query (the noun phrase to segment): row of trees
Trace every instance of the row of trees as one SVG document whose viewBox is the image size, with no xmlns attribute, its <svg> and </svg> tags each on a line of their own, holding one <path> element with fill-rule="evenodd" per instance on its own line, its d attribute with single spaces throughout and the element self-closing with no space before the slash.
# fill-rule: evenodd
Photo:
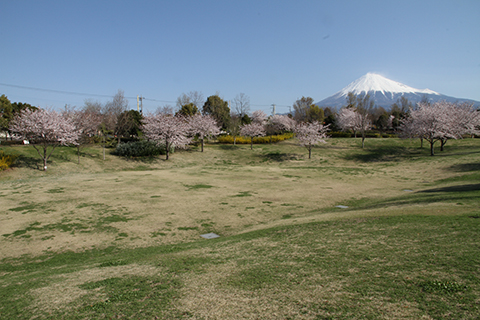
<svg viewBox="0 0 480 320">
<path fill-rule="evenodd" d="M 343 108 L 352 109 L 363 108 L 362 112 L 368 115 L 368 119 L 371 124 L 371 128 L 374 128 L 380 132 L 393 131 L 398 129 L 402 120 L 408 112 L 414 106 L 407 98 L 402 97 L 393 103 L 389 111 L 385 110 L 383 107 L 375 106 L 374 101 L 370 99 L 370 95 L 356 95 L 351 92 L 347 95 L 346 103 Z M 329 124 L 332 131 L 337 131 L 344 130 L 341 123 L 338 122 L 340 114 L 335 109 L 328 107 L 322 108 L 314 104 L 314 99 L 310 97 L 302 97 L 293 104 L 293 112 L 291 115 L 297 122 L 310 122 L 317 121 L 321 123 Z M 360 130 L 351 130 L 355 133 Z"/>
<path fill-rule="evenodd" d="M 434 156 L 434 145 L 438 140 L 441 144 L 441 151 L 443 151 L 444 146 L 448 139 L 460 139 L 465 135 L 480 135 L 480 111 L 474 108 L 472 104 L 465 103 L 461 104 L 455 104 L 444 101 L 436 103 L 419 103 L 417 107 L 410 109 L 406 117 L 402 122 L 400 129 L 400 136 L 406 138 L 420 138 L 423 145 L 423 140 L 429 141 L 430 147 L 430 154 Z"/>
<path fill-rule="evenodd" d="M 182 95 L 177 100 L 177 111 L 167 107 L 159 108 L 156 113 L 144 117 L 135 110 L 128 110 L 128 101 L 123 97 L 123 92 L 119 91 L 112 100 L 103 105 L 95 102 L 87 101 L 82 109 L 66 107 L 62 113 L 28 106 L 14 113 L 9 120 L 9 131 L 29 140 L 35 141 L 34 147 L 43 159 L 45 171 L 48 159 L 57 145 L 76 145 L 80 155 L 80 147 L 88 143 L 93 136 L 102 136 L 115 135 L 120 143 L 120 137 L 143 136 L 165 146 L 167 160 L 172 148 L 185 148 L 196 136 L 201 143 L 201 151 L 203 152 L 205 138 L 218 135 L 222 130 L 235 137 L 239 135 L 250 137 L 253 145 L 253 138 L 257 136 L 280 134 L 286 132 L 294 132 L 300 144 L 308 149 L 310 159 L 313 146 L 324 141 L 333 123 L 327 123 L 328 118 L 333 119 L 334 125 L 342 130 L 351 130 L 362 134 L 362 147 L 364 147 L 366 131 L 372 128 L 373 122 L 374 101 L 367 95 L 356 96 L 350 92 L 347 99 L 347 105 L 337 113 L 332 113 L 325 119 L 325 110 L 312 105 L 313 99 L 304 97 L 295 102 L 295 115 L 275 115 L 268 117 L 262 110 L 249 114 L 249 98 L 243 94 L 238 95 L 233 103 L 234 111 L 231 111 L 227 103 L 217 95 L 208 97 L 200 113 L 198 105 L 203 101 L 202 95 L 197 92 Z M 432 156 L 434 143 L 440 140 L 442 149 L 448 139 L 457 139 L 466 134 L 479 134 L 480 114 L 472 105 L 459 105 L 446 102 L 431 104 L 423 102 L 414 107 L 405 99 L 401 99 L 398 106 L 392 106 L 392 113 L 386 118 L 386 126 L 393 129 L 395 122 L 402 137 L 417 137 L 430 143 Z M 47 146 L 52 146 L 51 151 L 47 152 Z M 2 96 L 4 102 L 6 97 Z"/>
<path fill-rule="evenodd" d="M 90 137 L 102 132 L 101 128 L 107 125 L 104 117 L 88 108 L 77 110 L 72 108 L 60 113 L 53 110 L 37 109 L 27 109 L 19 112 L 10 124 L 9 130 L 23 139 L 30 140 L 43 161 L 43 169 L 47 171 L 47 162 L 56 147 L 62 145 L 74 145 L 78 147 L 87 142 Z M 204 152 L 204 139 L 219 135 L 221 127 L 212 115 L 197 113 L 187 116 L 179 112 L 173 114 L 158 112 L 141 118 L 139 129 L 146 138 L 165 147 L 167 161 L 171 150 L 175 148 L 184 148 L 191 143 L 195 136 L 201 143 L 201 151 Z M 251 122 L 239 126 L 239 134 L 251 137 L 253 146 L 253 137 L 262 136 L 267 133 L 274 134 L 289 131 L 296 132 L 301 145 L 307 147 L 310 158 L 312 146 L 326 138 L 327 127 L 317 122 L 297 124 L 292 118 L 284 115 L 278 115 L 269 117 L 261 111 L 254 111 L 251 116 Z M 117 125 L 121 122 L 124 111 L 118 116 Z"/>
<path fill-rule="evenodd" d="M 422 142 L 423 146 L 423 140 L 430 142 L 430 152 L 433 157 L 434 153 L 434 144 L 440 140 L 442 152 L 444 146 L 448 139 L 459 139 L 466 135 L 480 135 L 480 111 L 474 108 L 472 104 L 465 103 L 461 104 L 451 103 L 444 101 L 433 103 L 427 101 L 423 101 L 414 106 L 404 98 L 402 100 L 402 112 L 398 114 L 390 114 L 385 121 L 387 127 L 395 128 L 400 137 L 405 138 L 419 138 Z M 347 99 L 347 106 L 341 109 L 337 117 L 337 124 L 343 131 L 352 130 L 356 137 L 356 132 L 360 132 L 362 136 L 362 147 L 363 149 L 366 136 L 366 132 L 373 127 L 372 112 L 374 108 L 374 101 L 370 99 L 369 95 L 364 95 L 356 96 L 350 93 Z M 404 110 L 407 106 L 408 110 Z"/>
</svg>

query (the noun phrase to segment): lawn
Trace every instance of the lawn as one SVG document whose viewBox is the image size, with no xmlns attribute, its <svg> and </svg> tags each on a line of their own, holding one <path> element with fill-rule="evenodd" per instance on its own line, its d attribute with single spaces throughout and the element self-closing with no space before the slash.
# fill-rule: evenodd
<svg viewBox="0 0 480 320">
<path fill-rule="evenodd" d="M 21 155 L 16 168 L 0 173 L 0 319 L 359 319 L 477 319 L 480 312 L 480 139 L 449 141 L 445 150 L 431 157 L 428 148 L 421 149 L 418 141 L 391 139 L 367 139 L 365 149 L 360 149 L 360 139 L 338 139 L 313 149 L 311 161 L 306 149 L 296 146 L 294 139 L 271 145 L 240 146 L 209 144 L 203 153 L 196 148 L 174 153 L 167 162 L 163 157 L 144 159 L 122 159 L 107 153 L 104 161 L 101 147 L 83 148 L 79 164 L 74 148 L 60 148 L 55 151 L 46 172 L 36 169 L 40 162 L 31 146 L 1 147 L 6 152 Z M 199 236 L 210 231 L 221 236 L 207 241 Z"/>
</svg>

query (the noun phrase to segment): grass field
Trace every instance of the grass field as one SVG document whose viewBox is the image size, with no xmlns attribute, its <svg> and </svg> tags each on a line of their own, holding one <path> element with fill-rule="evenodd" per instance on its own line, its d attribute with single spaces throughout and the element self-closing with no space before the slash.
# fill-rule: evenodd
<svg viewBox="0 0 480 320">
<path fill-rule="evenodd" d="M 310 161 L 306 149 L 297 146 L 293 140 L 271 145 L 241 146 L 209 144 L 202 153 L 196 148 L 174 153 L 168 161 L 159 158 L 128 160 L 107 154 L 104 161 L 101 147 L 83 148 L 79 165 L 74 148 L 60 148 L 55 151 L 45 172 L 37 169 L 41 164 L 32 146 L 0 147 L 4 152 L 20 154 L 17 166 L 0 174 L 0 319 L 379 319 L 479 319 L 480 312 L 480 139 L 449 141 L 445 150 L 431 157 L 428 148 L 421 149 L 418 141 L 390 139 L 367 139 L 365 149 L 360 148 L 360 139 L 329 139 L 328 143 L 314 149 Z M 221 238 L 206 240 L 199 235 L 216 232 Z"/>
</svg>

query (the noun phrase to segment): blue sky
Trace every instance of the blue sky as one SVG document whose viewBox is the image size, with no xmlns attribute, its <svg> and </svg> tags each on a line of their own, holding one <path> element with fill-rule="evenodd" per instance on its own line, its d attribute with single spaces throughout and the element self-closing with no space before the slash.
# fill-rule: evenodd
<svg viewBox="0 0 480 320">
<path fill-rule="evenodd" d="M 224 100 L 232 100 L 240 92 L 250 97 L 251 111 L 260 109 L 270 114 L 272 104 L 277 104 L 277 112 L 287 112 L 296 100 L 306 95 L 319 101 L 333 94 L 368 72 L 374 72 L 417 89 L 429 89 L 454 97 L 480 100 L 480 1 L 417 1 L 301 1 L 230 0 L 113 1 L 100 0 L 64 1 L 0 0 L 0 38 L 2 42 L 0 53 L 0 94 L 6 94 L 11 101 L 25 102 L 42 107 L 64 108 L 65 104 L 81 107 L 87 99 L 105 102 L 121 88 L 127 97 L 145 96 L 144 110 L 148 112 L 166 104 L 174 105 L 177 97 L 190 91 L 201 91 L 205 97 L 218 93 Z M 132 99 L 129 106 L 136 109 L 136 100 Z"/>
</svg>

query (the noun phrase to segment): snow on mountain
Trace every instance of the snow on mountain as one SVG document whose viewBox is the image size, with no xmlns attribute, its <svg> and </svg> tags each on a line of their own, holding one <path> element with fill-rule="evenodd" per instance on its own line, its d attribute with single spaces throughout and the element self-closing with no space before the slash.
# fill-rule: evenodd
<svg viewBox="0 0 480 320">
<path fill-rule="evenodd" d="M 380 75 L 373 73 L 368 73 L 362 77 L 351 83 L 340 91 L 343 95 L 347 96 L 349 92 L 352 92 L 358 95 L 358 94 L 367 93 L 371 91 L 380 92 L 385 95 L 395 93 L 410 93 L 431 94 L 435 94 L 440 95 L 436 92 L 428 89 L 417 89 L 410 87 L 398 82 L 388 79 Z"/>
<path fill-rule="evenodd" d="M 416 89 L 374 73 L 369 73 L 356 80 L 332 96 L 325 99 L 315 104 L 321 106 L 340 107 L 346 104 L 346 99 L 349 92 L 359 95 L 368 93 L 377 106 L 381 106 L 388 109 L 394 103 L 403 96 L 414 104 L 419 102 L 425 98 L 429 101 L 434 102 L 445 100 L 449 102 L 469 102 L 480 107 L 480 102 L 466 99 L 460 99 L 443 95 L 429 89 Z"/>
</svg>

